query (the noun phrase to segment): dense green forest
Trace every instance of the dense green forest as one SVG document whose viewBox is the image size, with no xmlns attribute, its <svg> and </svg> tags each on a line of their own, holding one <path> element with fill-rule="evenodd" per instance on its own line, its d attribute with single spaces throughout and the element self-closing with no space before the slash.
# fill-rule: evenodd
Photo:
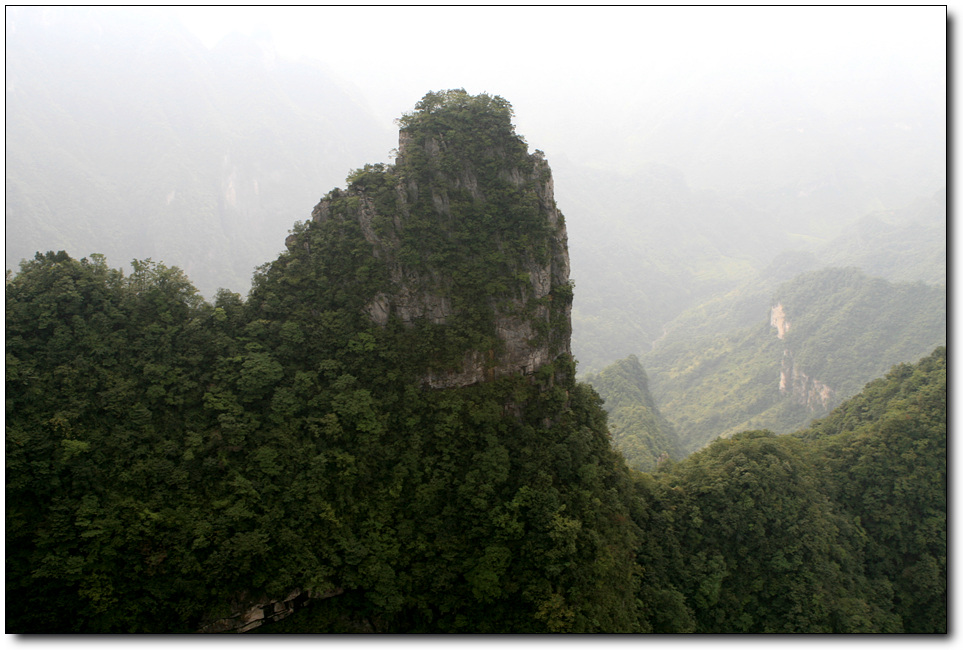
<svg viewBox="0 0 963 650">
<path fill-rule="evenodd" d="M 648 569 L 641 588 L 646 605 L 657 631 L 740 632 L 945 632 L 947 628 L 946 591 L 946 352 L 942 347 L 915 366 L 900 365 L 812 427 L 792 435 L 776 436 L 767 431 L 749 431 L 715 442 L 679 463 L 641 477 L 642 499 L 647 505 L 640 564 Z"/>
<path fill-rule="evenodd" d="M 319 203 L 311 220 L 294 226 L 286 252 L 258 270 L 247 298 L 225 290 L 208 303 L 178 268 L 136 259 L 129 274 L 109 266 L 101 254 L 77 260 L 64 253 L 37 254 L 6 281 L 6 485 L 7 629 L 11 632 L 189 632 L 299 589 L 313 598 L 306 607 L 262 632 L 946 632 L 946 350 L 941 348 L 914 366 L 901 365 L 805 431 L 783 436 L 756 430 L 721 439 L 683 460 L 651 398 L 643 410 L 630 404 L 647 398 L 647 375 L 634 359 L 596 378 L 612 395 L 625 395 L 625 416 L 655 427 L 667 457 L 652 474 L 629 470 L 597 390 L 575 379 L 575 361 L 568 351 L 573 290 L 567 276 L 564 222 L 550 194 L 551 172 L 514 132 L 512 107 L 502 98 L 448 91 L 428 94 L 401 122 L 403 146 L 396 164 L 360 168 Z M 536 367 L 498 371 L 516 348 L 550 355 Z M 477 363 L 486 379 L 433 389 L 434 378 L 458 376 Z M 613 396 L 613 426 L 622 404 Z"/>
<path fill-rule="evenodd" d="M 296 583 L 320 593 L 345 590 L 263 631 L 351 631 L 367 624 L 380 631 L 878 631 L 939 632 L 946 627 L 946 354 L 942 349 L 915 366 L 901 365 L 808 429 L 787 437 L 753 431 L 716 442 L 680 463 L 664 462 L 657 473 L 630 476 L 610 444 L 599 399 L 586 384 L 571 384 L 571 365 L 544 370 L 534 384 L 519 376 L 452 392 L 397 388 L 370 365 L 386 349 L 364 338 L 306 371 L 305 338 L 292 344 L 297 319 L 286 320 L 271 338 L 233 294 L 204 304 L 178 271 L 146 262 L 127 278 L 97 259 L 78 261 L 50 254 L 29 262 L 7 286 L 7 629 L 19 631 L 187 631 L 220 614 L 239 593 L 279 595 Z M 524 414 L 505 413 L 505 403 L 526 404 Z"/>
</svg>

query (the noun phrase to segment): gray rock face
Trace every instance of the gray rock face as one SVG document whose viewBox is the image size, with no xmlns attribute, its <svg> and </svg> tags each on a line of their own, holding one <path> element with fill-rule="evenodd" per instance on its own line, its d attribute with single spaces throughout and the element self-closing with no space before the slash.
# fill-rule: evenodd
<svg viewBox="0 0 963 650">
<path fill-rule="evenodd" d="M 780 393 L 791 396 L 794 402 L 806 406 L 811 412 L 828 409 L 835 399 L 835 391 L 827 385 L 817 379 L 811 377 L 797 368 L 790 350 L 786 349 L 782 360 L 779 385 Z"/>
<path fill-rule="evenodd" d="M 344 590 L 338 588 L 324 593 L 305 592 L 300 589 L 294 589 L 283 599 L 264 600 L 252 603 L 248 599 L 243 598 L 234 603 L 233 613 L 229 616 L 209 622 L 199 629 L 199 633 L 218 633 L 235 632 L 240 633 L 249 631 L 267 623 L 275 622 L 283 619 L 302 608 L 311 600 L 321 600 L 342 594 Z"/>
<path fill-rule="evenodd" d="M 556 206 L 551 170 L 539 151 L 527 157 L 528 168 L 508 165 L 497 173 L 501 183 L 511 185 L 536 207 L 547 232 L 549 255 L 531 249 L 509 261 L 516 281 L 509 295 L 487 297 L 494 313 L 494 328 L 499 344 L 488 350 L 467 350 L 459 368 L 428 372 L 423 381 L 433 388 L 450 388 L 464 386 L 516 373 L 531 374 L 563 354 L 570 354 L 571 310 L 570 270 L 565 222 Z M 347 194 L 358 199 L 353 213 L 374 257 L 386 264 L 391 288 L 375 294 L 363 308 L 372 321 L 383 326 L 395 317 L 408 326 L 421 321 L 444 326 L 453 318 L 452 279 L 436 268 L 406 265 L 399 250 L 410 212 L 420 197 L 428 197 L 441 225 L 463 217 L 452 213 L 452 200 L 446 187 L 470 196 L 476 204 L 485 205 L 485 190 L 472 166 L 466 162 L 455 174 L 448 173 L 443 184 L 424 186 L 424 182 L 404 176 L 403 161 L 411 154 L 412 140 L 402 130 L 396 164 L 397 184 L 391 214 L 379 214 L 376 202 L 361 189 L 348 189 Z M 313 209 L 312 219 L 320 225 L 336 217 L 331 198 L 325 198 Z M 430 160 L 440 157 L 445 145 L 437 139 L 428 138 L 421 152 Z M 494 250 L 505 251 L 508 234 L 492 234 L 486 244 Z"/>
</svg>

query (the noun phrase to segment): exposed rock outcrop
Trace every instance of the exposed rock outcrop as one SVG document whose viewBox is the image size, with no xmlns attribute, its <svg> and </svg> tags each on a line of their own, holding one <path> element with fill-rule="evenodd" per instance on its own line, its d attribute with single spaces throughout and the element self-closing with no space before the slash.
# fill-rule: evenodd
<svg viewBox="0 0 963 650">
<path fill-rule="evenodd" d="M 811 411 L 824 410 L 829 408 L 835 396 L 835 391 L 827 385 L 803 372 L 796 367 L 791 351 L 787 348 L 784 352 L 781 366 L 779 388 L 781 394 L 788 395 L 797 403 L 805 406 Z"/>
<path fill-rule="evenodd" d="M 808 375 L 797 367 L 788 343 L 784 349 L 780 372 L 779 387 L 780 393 L 789 397 L 795 402 L 805 406 L 811 411 L 823 410 L 828 409 L 835 396 L 835 391 L 823 382 Z M 782 303 L 778 303 L 771 308 L 770 317 L 770 326 L 776 329 L 777 338 L 784 341 L 791 328 L 791 323 Z"/>
<path fill-rule="evenodd" d="M 777 332 L 777 336 L 780 340 L 784 339 L 786 333 L 790 330 L 791 324 L 787 318 L 782 304 L 779 303 L 772 307 L 771 311 L 770 326 L 776 328 Z"/>
<path fill-rule="evenodd" d="M 402 126 L 395 165 L 370 166 L 350 176 L 348 190 L 329 193 L 312 211 L 312 221 L 319 226 L 338 220 L 356 222 L 373 257 L 385 266 L 387 280 L 367 301 L 363 310 L 372 321 L 384 327 L 393 318 L 408 326 L 424 323 L 443 326 L 462 316 L 457 310 L 485 310 L 488 321 L 477 326 L 488 333 L 490 345 L 465 347 L 461 361 L 426 370 L 423 380 L 434 389 L 464 386 L 514 373 L 532 373 L 563 354 L 570 354 L 571 288 L 566 226 L 555 204 L 552 173 L 540 151 L 529 155 L 523 141 L 515 135 L 509 122 L 466 143 L 462 132 L 424 123 L 432 117 L 427 113 L 420 123 Z M 471 258 L 466 271 L 457 266 L 459 255 Z M 293 234 L 286 242 L 289 248 L 303 244 Z M 473 246 L 458 251 L 458 241 L 472 240 Z M 429 241 L 424 241 L 426 224 L 430 222 Z"/>
<path fill-rule="evenodd" d="M 321 600 L 342 594 L 344 589 L 337 589 L 324 593 L 317 593 L 305 592 L 300 589 L 295 589 L 283 599 L 275 599 L 263 601 L 252 604 L 246 599 L 240 599 L 236 605 L 236 611 L 229 616 L 221 618 L 206 624 L 198 632 L 206 633 L 246 632 L 265 624 L 281 620 L 301 609 L 313 600 Z"/>
</svg>

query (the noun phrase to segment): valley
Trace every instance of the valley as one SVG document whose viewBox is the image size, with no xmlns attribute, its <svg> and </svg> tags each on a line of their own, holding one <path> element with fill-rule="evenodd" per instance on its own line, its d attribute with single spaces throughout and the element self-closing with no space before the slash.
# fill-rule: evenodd
<svg viewBox="0 0 963 650">
<path fill-rule="evenodd" d="M 375 98 L 397 100 L 385 75 L 405 79 L 404 45 L 383 60 L 378 92 L 366 88 L 362 53 L 351 79 L 311 57 L 289 57 L 268 32 L 229 34 L 210 47 L 166 9 L 7 8 L 6 333 L 7 631 L 19 634 L 239 632 L 278 633 L 940 633 L 947 632 L 947 218 L 945 76 L 903 65 L 837 88 L 837 76 L 876 68 L 867 53 L 814 71 L 756 63 L 743 69 L 725 59 L 693 62 L 684 75 L 640 68 L 610 102 L 601 65 L 593 93 L 547 95 L 543 85 L 563 72 L 549 58 L 518 99 L 463 88 L 419 89 L 391 126 L 372 107 Z M 891 87 L 913 89 L 888 102 Z"/>
</svg>

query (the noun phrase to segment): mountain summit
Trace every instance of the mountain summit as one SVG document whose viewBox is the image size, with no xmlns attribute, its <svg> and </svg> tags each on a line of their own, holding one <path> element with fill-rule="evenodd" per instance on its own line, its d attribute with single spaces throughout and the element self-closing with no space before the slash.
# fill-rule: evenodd
<svg viewBox="0 0 963 650">
<path fill-rule="evenodd" d="M 226 290 L 208 304 L 179 269 L 135 259 L 131 275 L 108 267 L 102 254 L 76 261 L 64 252 L 39 254 L 6 283 L 6 504 L 7 628 L 18 633 L 246 631 L 309 632 L 945 632 L 946 349 L 873 385 L 806 434 L 778 437 L 764 430 L 739 433 L 652 474 L 631 473 L 612 443 L 599 394 L 576 379 L 569 347 L 571 295 L 564 223 L 554 204 L 549 167 L 512 132 L 510 105 L 499 98 L 456 91 L 428 94 L 402 124 L 397 163 L 365 167 L 350 174 L 347 189 L 331 191 L 290 235 L 287 251 L 258 270 L 247 300 Z M 637 361 L 607 381 L 615 420 L 665 429 L 653 408 L 632 409 L 633 397 L 647 397 L 648 379 Z M 792 324 L 781 341 L 761 323 L 776 345 L 795 344 L 813 311 L 776 294 Z M 807 372 L 834 385 L 832 377 L 806 364 Z"/>
<path fill-rule="evenodd" d="M 360 265 L 353 278 L 342 278 L 365 298 L 364 311 L 378 325 L 387 326 L 390 321 L 431 330 L 439 348 L 425 370 L 424 380 L 434 388 L 463 386 L 514 373 L 530 374 L 570 350 L 572 295 L 564 218 L 556 207 L 551 171 L 540 151 L 529 155 L 525 141 L 513 132 L 511 106 L 503 99 L 486 95 L 471 96 L 461 89 L 427 94 L 413 113 L 403 116 L 395 165 L 367 165 L 348 176 L 348 189 L 331 191 L 313 210 L 311 223 L 290 236 L 286 242 L 292 256 L 327 255 L 312 244 L 313 239 L 337 232 L 354 238 L 353 257 Z"/>
<path fill-rule="evenodd" d="M 631 519 L 631 479 L 622 458 L 612 449 L 598 395 L 575 379 L 575 364 L 569 352 L 571 291 L 564 219 L 555 206 L 550 169 L 513 131 L 511 106 L 501 98 L 455 91 L 428 94 L 402 123 L 396 164 L 367 166 L 350 174 L 346 188 L 330 191 L 286 240 L 288 250 L 256 272 L 248 298 L 222 290 L 211 305 L 201 299 L 181 271 L 142 261 L 130 277 L 108 268 L 102 255 L 76 262 L 65 253 L 39 255 L 9 282 L 6 294 L 8 362 L 8 502 L 20 504 L 8 513 L 8 619 L 20 632 L 245 631 L 288 616 L 275 628 L 313 631 L 470 632 L 630 631 L 639 629 L 634 560 L 638 529 Z"/>
</svg>

